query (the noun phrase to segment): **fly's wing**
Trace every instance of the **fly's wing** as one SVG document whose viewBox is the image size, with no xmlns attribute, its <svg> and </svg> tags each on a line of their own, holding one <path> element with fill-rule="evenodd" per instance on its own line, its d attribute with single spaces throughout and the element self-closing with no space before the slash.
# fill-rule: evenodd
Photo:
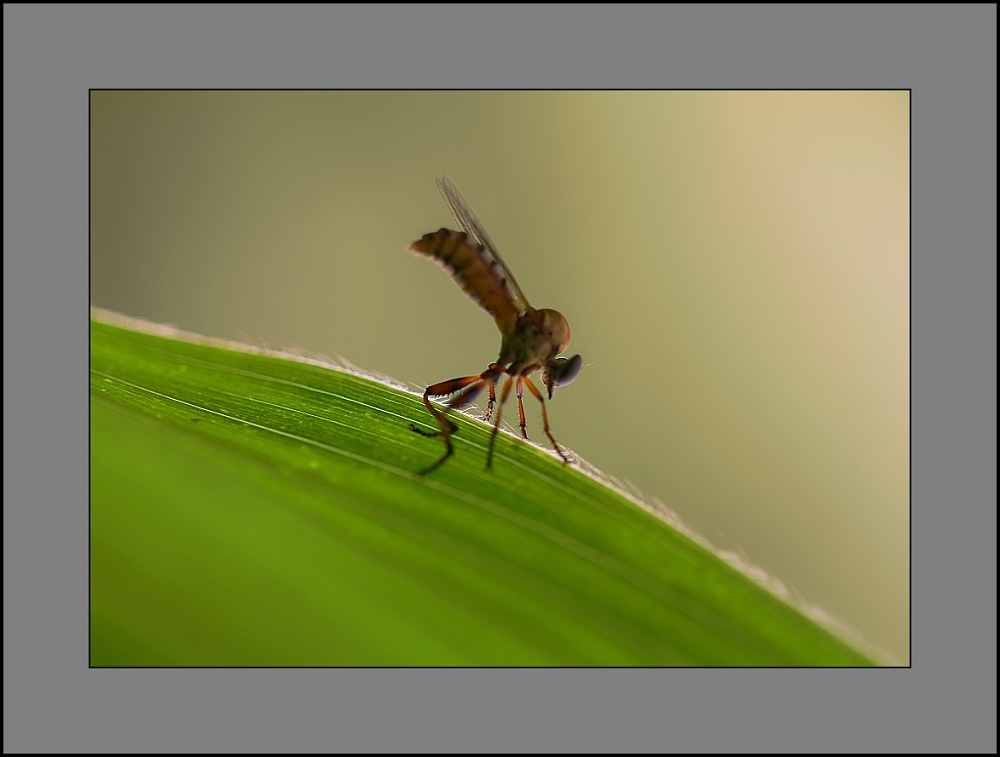
<svg viewBox="0 0 1000 757">
<path fill-rule="evenodd" d="M 411 251 L 427 256 L 442 266 L 472 299 L 493 317 L 502 335 L 506 335 L 512 331 L 521 312 L 503 271 L 492 254 L 469 233 L 442 228 L 436 232 L 426 234 L 410 246 Z"/>
<path fill-rule="evenodd" d="M 454 217 L 464 231 L 477 241 L 489 254 L 502 272 L 507 287 L 512 293 L 515 305 L 521 313 L 530 306 L 509 268 L 498 252 L 497 248 L 488 235 L 469 205 L 449 178 L 445 176 L 437 180 L 437 185 Z"/>
</svg>

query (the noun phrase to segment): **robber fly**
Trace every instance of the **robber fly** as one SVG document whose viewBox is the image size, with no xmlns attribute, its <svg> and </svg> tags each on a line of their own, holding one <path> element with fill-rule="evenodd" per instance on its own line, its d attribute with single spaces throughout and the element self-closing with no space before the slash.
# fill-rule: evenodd
<svg viewBox="0 0 1000 757">
<path fill-rule="evenodd" d="M 461 231 L 442 229 L 425 235 L 410 246 L 410 250 L 430 258 L 441 265 L 473 300 L 493 317 L 502 336 L 499 358 L 480 374 L 448 380 L 426 387 L 422 400 L 441 428 L 435 432 L 424 431 L 411 424 L 410 429 L 426 437 L 442 437 L 446 448 L 445 454 L 421 474 L 428 474 L 444 463 L 453 453 L 451 437 L 459 428 L 447 418 L 449 410 L 471 404 L 485 388 L 489 388 L 489 401 L 484 419 L 489 423 L 496 404 L 496 383 L 505 375 L 488 448 L 487 468 L 491 467 L 492 455 L 504 405 L 514 384 L 516 392 L 522 437 L 527 439 L 522 397 L 524 386 L 541 402 L 544 432 L 564 462 L 568 464 L 569 459 L 551 435 L 543 396 L 528 376 L 538 370 L 543 370 L 542 380 L 551 399 L 555 387 L 568 384 L 575 379 L 582 365 L 580 354 L 569 358 L 557 357 L 570 344 L 570 330 L 566 319 L 554 309 L 534 309 L 528 302 L 507 265 L 469 206 L 449 179 L 445 176 L 436 182 Z M 454 395 L 443 412 L 433 406 L 428 398 Z"/>
</svg>

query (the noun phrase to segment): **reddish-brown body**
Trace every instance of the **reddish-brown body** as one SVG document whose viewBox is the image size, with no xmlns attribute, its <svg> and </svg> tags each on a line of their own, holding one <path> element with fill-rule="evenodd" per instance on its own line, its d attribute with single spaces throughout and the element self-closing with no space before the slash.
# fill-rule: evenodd
<svg viewBox="0 0 1000 757">
<path fill-rule="evenodd" d="M 424 391 L 423 402 L 441 426 L 438 432 L 424 432 L 411 424 L 413 430 L 425 436 L 442 436 L 446 447 L 445 454 L 423 473 L 429 473 L 441 465 L 453 452 L 450 436 L 458 429 L 447 417 L 448 410 L 438 411 L 428 397 L 456 395 L 448 404 L 448 409 L 471 403 L 485 387 L 489 388 L 490 398 L 485 419 L 490 421 L 496 400 L 495 385 L 502 375 L 506 375 L 489 445 L 487 467 L 491 465 L 493 447 L 500 422 L 503 405 L 515 380 L 522 437 L 527 438 L 522 400 L 523 388 L 527 388 L 541 402 L 544 432 L 565 463 L 569 461 L 550 433 L 544 398 L 528 376 L 538 370 L 544 371 L 543 379 L 551 399 L 554 386 L 570 383 L 579 371 L 581 360 L 579 354 L 570 359 L 557 357 L 571 342 L 567 320 L 555 310 L 531 307 L 487 234 L 450 180 L 444 178 L 438 181 L 439 188 L 463 231 L 444 229 L 427 234 L 411 245 L 410 250 L 431 258 L 443 266 L 470 297 L 494 318 L 502 337 L 499 358 L 481 374 L 453 379 L 430 386 Z"/>
</svg>

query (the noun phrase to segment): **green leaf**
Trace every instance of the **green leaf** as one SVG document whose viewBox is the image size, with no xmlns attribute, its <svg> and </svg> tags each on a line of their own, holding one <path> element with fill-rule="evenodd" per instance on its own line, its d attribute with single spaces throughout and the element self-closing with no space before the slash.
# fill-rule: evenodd
<svg viewBox="0 0 1000 757">
<path fill-rule="evenodd" d="M 389 666 L 630 665 L 869 665 L 871 661 L 699 545 L 617 492 L 547 453 L 507 434 L 498 435 L 493 470 L 485 470 L 489 426 L 456 413 L 455 455 L 429 476 L 418 475 L 444 451 L 441 441 L 411 433 L 408 423 L 433 431 L 436 426 L 416 395 L 352 373 L 308 362 L 139 331 L 91 320 L 91 665 Z"/>
</svg>

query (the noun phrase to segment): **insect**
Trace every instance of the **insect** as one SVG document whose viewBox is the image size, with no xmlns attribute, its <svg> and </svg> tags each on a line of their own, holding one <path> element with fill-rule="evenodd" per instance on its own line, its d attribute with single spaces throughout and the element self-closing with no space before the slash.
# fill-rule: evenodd
<svg viewBox="0 0 1000 757">
<path fill-rule="evenodd" d="M 468 296 L 493 317 L 502 337 L 499 358 L 482 373 L 441 382 L 427 387 L 422 401 L 441 428 L 437 432 L 427 432 L 410 423 L 411 430 L 427 437 L 442 437 L 446 448 L 445 454 L 421 474 L 426 475 L 438 468 L 453 454 L 451 437 L 459 428 L 446 417 L 449 411 L 472 403 L 485 388 L 489 388 L 489 400 L 484 419 L 489 423 L 496 405 L 496 413 L 487 453 L 487 470 L 491 467 L 493 450 L 504 406 L 513 384 L 516 393 L 522 438 L 527 439 L 522 397 L 525 386 L 541 403 L 544 433 L 565 463 L 570 461 L 551 434 L 543 395 L 528 376 L 539 369 L 550 400 L 555 387 L 570 384 L 580 372 L 582 362 L 581 356 L 558 357 L 570 344 L 570 330 L 566 319 L 556 310 L 532 308 L 504 260 L 467 203 L 450 180 L 444 176 L 436 182 L 461 231 L 443 229 L 425 235 L 410 246 L 410 250 L 430 258 L 442 266 L 462 288 Z M 428 398 L 454 395 L 443 412 L 433 406 Z M 501 377 L 506 375 L 497 407 L 496 386 Z"/>
</svg>

